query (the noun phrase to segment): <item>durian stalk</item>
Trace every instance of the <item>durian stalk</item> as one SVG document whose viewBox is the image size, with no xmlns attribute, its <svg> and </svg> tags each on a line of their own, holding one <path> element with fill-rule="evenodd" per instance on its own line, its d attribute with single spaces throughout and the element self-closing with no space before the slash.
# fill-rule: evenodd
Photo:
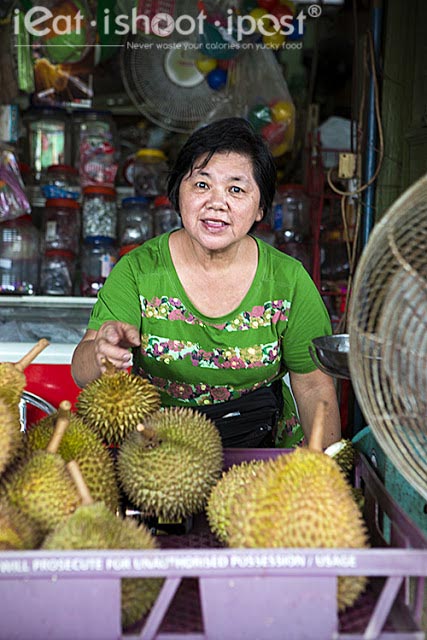
<svg viewBox="0 0 427 640">
<path fill-rule="evenodd" d="M 76 489 L 69 475 L 66 471 L 64 459 L 57 453 L 63 435 L 68 427 L 70 421 L 68 417 L 62 416 L 56 422 L 54 432 L 46 450 L 35 451 L 7 480 L 6 487 L 7 494 L 11 502 L 30 518 L 34 519 L 39 526 L 44 536 L 59 523 L 67 518 L 75 510 L 79 503 L 79 497 Z"/>
<path fill-rule="evenodd" d="M 46 339 L 41 339 L 21 360 L 16 363 L 6 362 L 0 364 L 0 396 L 15 411 L 17 416 L 19 410 L 18 406 L 24 389 L 27 383 L 24 373 L 25 368 L 50 344 Z"/>
<path fill-rule="evenodd" d="M 13 365 L 18 371 L 23 372 L 33 361 L 50 343 L 47 339 L 43 338 L 38 341 L 26 355 Z"/>
<path fill-rule="evenodd" d="M 72 404 L 68 401 L 62 401 L 59 407 L 58 418 L 55 424 L 55 428 L 51 439 L 46 449 L 46 453 L 57 453 L 63 436 L 69 425 L 70 421 L 69 415 L 66 414 Z"/>
<path fill-rule="evenodd" d="M 58 417 L 70 417 L 71 408 L 72 406 L 71 402 L 67 400 L 62 400 L 58 408 Z"/>
<path fill-rule="evenodd" d="M 107 358 L 103 357 L 101 360 L 101 364 L 105 367 L 105 374 L 110 375 L 114 375 L 118 370 Z"/>
<path fill-rule="evenodd" d="M 75 460 L 71 460 L 66 466 L 72 478 L 78 492 L 80 496 L 82 505 L 87 506 L 94 504 L 94 501 L 91 495 L 88 487 L 81 472 L 80 468 L 78 464 Z"/>
<path fill-rule="evenodd" d="M 154 428 L 150 426 L 141 423 L 137 425 L 136 430 L 138 432 L 142 435 L 147 447 L 155 447 L 161 444 L 161 440 L 158 434 Z"/>
<path fill-rule="evenodd" d="M 320 401 L 317 405 L 314 418 L 308 446 L 309 450 L 314 451 L 323 452 L 323 442 L 325 427 L 326 419 L 326 415 L 328 404 L 326 401 Z"/>
</svg>

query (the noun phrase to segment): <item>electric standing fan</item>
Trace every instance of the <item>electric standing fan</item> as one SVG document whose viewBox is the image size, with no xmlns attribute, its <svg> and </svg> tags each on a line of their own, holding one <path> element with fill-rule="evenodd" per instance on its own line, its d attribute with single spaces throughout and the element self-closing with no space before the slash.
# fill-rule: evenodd
<svg viewBox="0 0 427 640">
<path fill-rule="evenodd" d="M 349 336 L 350 340 L 349 363 L 352 382 L 359 405 L 379 444 L 398 470 L 423 498 L 427 500 L 427 174 L 401 196 L 374 227 L 357 267 L 349 310 Z"/>
<path fill-rule="evenodd" d="M 168 130 L 183 133 L 190 133 L 224 100 L 224 91 L 213 90 L 195 64 L 200 52 L 197 30 L 187 35 L 181 35 L 176 28 L 168 33 L 170 27 L 165 20 L 164 27 L 164 35 L 160 36 L 140 30 L 129 35 L 122 48 L 121 67 L 123 83 L 127 93 L 139 111 L 152 122 Z M 186 15 L 195 19 L 197 15 L 197 3 L 192 0 L 183 0 L 178 3 L 180 16 Z M 168 6 L 167 14 L 177 17 L 175 2 L 165 0 L 163 4 Z M 150 12 L 146 10 L 144 14 L 151 18 L 155 8 Z M 156 7 L 156 3 L 147 3 Z"/>
</svg>

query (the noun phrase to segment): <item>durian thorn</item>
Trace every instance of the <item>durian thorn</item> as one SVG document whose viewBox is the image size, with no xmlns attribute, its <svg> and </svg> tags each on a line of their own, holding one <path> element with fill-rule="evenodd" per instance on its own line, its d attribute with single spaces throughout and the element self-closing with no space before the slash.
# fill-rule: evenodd
<svg viewBox="0 0 427 640">
<path fill-rule="evenodd" d="M 326 401 L 320 401 L 317 406 L 314 417 L 308 445 L 309 450 L 314 451 L 323 452 L 323 444 L 327 410 L 328 404 Z"/>
<path fill-rule="evenodd" d="M 20 372 L 23 372 L 40 353 L 50 344 L 48 340 L 44 338 L 39 340 L 27 354 L 23 356 L 23 358 L 14 364 L 15 368 Z"/>
<path fill-rule="evenodd" d="M 61 441 L 63 436 L 69 425 L 70 420 L 68 416 L 58 416 L 55 425 L 55 429 L 46 449 L 47 453 L 57 453 Z"/>
<path fill-rule="evenodd" d="M 71 402 L 67 400 L 63 400 L 59 405 L 58 411 L 57 413 L 58 417 L 70 417 L 70 415 L 72 404 Z"/>
<path fill-rule="evenodd" d="M 101 360 L 102 365 L 106 368 L 105 373 L 107 375 L 114 375 L 118 370 L 107 358 L 103 357 Z"/>
<path fill-rule="evenodd" d="M 139 423 L 136 427 L 136 431 L 140 433 L 146 441 L 147 445 L 153 447 L 159 445 L 161 441 L 160 440 L 158 434 L 155 429 L 149 426 Z"/>
<path fill-rule="evenodd" d="M 82 473 L 78 464 L 75 460 L 71 460 L 66 466 L 69 473 L 74 483 L 79 494 L 81 500 L 81 504 L 85 506 L 94 504 L 94 501 L 91 495 Z"/>
</svg>

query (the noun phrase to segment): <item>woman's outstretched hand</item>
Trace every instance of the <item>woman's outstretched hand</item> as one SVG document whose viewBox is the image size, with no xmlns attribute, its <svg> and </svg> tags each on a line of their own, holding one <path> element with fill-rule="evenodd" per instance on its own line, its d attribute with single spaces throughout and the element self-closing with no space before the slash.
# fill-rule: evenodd
<svg viewBox="0 0 427 640">
<path fill-rule="evenodd" d="M 105 358 L 119 370 L 125 370 L 132 366 L 132 352 L 129 350 L 140 345 L 140 337 L 137 328 L 132 325 L 123 322 L 115 321 L 106 321 L 98 331 L 94 341 L 95 356 L 96 362 L 102 372 L 106 371 L 104 362 Z"/>
</svg>

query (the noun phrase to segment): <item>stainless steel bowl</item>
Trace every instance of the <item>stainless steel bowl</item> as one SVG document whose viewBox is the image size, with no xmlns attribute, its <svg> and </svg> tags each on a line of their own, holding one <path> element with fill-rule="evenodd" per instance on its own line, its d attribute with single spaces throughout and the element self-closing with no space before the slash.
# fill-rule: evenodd
<svg viewBox="0 0 427 640">
<path fill-rule="evenodd" d="M 349 334 L 337 334 L 336 335 L 324 336 L 313 339 L 309 349 L 310 354 L 313 361 L 320 370 L 331 376 L 339 378 L 350 379 L 350 374 L 348 358 L 349 354 Z"/>
</svg>

